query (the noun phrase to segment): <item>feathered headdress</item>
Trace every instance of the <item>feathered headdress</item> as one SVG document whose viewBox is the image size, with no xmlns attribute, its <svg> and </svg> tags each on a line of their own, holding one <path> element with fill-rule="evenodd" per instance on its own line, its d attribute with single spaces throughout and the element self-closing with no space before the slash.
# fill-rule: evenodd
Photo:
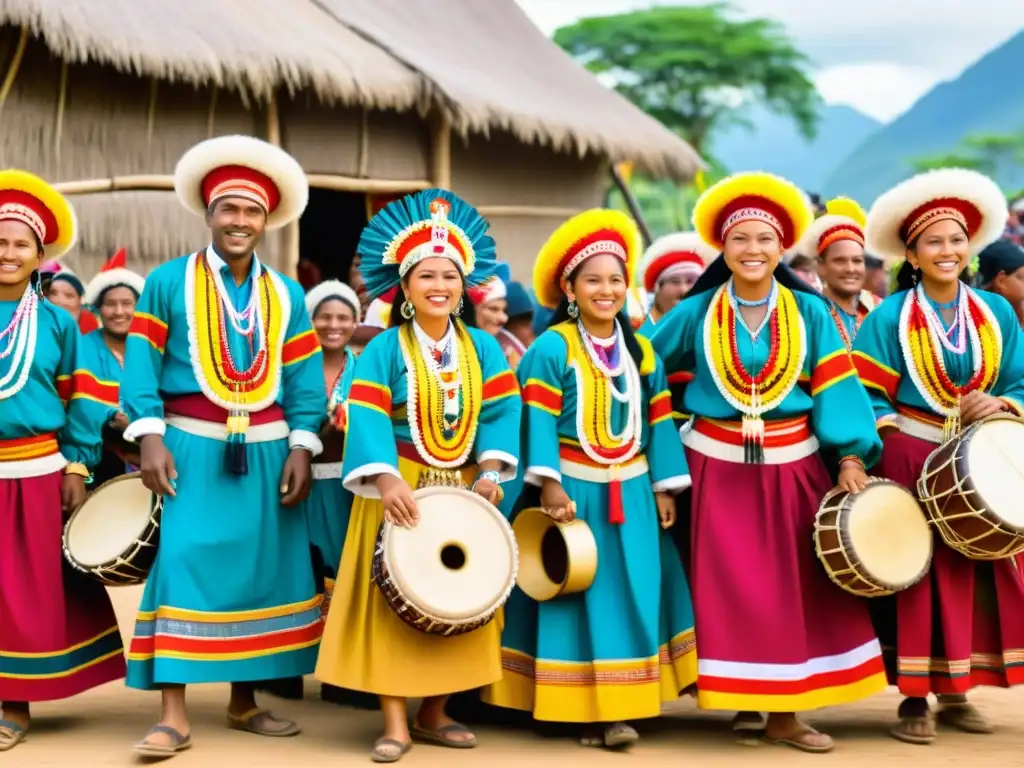
<svg viewBox="0 0 1024 768">
<path fill-rule="evenodd" d="M 858 243 L 862 248 L 865 244 L 865 228 L 867 215 L 863 208 L 854 200 L 842 196 L 829 201 L 825 205 L 826 213 L 814 220 L 794 249 L 803 255 L 815 258 L 823 255 L 830 245 L 842 240 L 848 240 Z"/>
<path fill-rule="evenodd" d="M 361 258 L 359 268 L 369 294 L 375 298 L 397 285 L 415 265 L 427 258 L 438 257 L 447 258 L 456 264 L 469 285 L 478 285 L 486 281 L 494 272 L 496 264 L 496 245 L 487 232 L 490 224 L 474 208 L 450 191 L 434 188 L 408 195 L 387 205 L 374 216 L 363 230 L 357 249 Z"/>
<path fill-rule="evenodd" d="M 121 248 L 103 265 L 95 277 L 91 280 L 86 288 L 83 299 L 85 304 L 98 307 L 103 302 L 103 296 L 107 290 L 116 287 L 126 287 L 133 291 L 137 298 L 141 295 L 145 282 L 144 277 L 126 268 L 127 254 L 125 248 Z"/>
</svg>

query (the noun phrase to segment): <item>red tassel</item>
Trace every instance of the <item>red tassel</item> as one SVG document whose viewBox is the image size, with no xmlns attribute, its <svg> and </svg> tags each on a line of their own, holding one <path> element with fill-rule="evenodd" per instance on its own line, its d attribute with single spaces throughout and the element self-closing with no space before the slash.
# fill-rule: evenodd
<svg viewBox="0 0 1024 768">
<path fill-rule="evenodd" d="M 609 520 L 609 524 L 622 524 L 625 522 L 622 498 L 622 485 L 620 480 L 614 479 L 608 484 Z"/>
</svg>

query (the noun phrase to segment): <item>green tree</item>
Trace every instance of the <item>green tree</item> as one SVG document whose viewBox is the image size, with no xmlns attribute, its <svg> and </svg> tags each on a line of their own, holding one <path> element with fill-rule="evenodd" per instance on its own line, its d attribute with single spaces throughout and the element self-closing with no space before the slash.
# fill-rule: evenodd
<svg viewBox="0 0 1024 768">
<path fill-rule="evenodd" d="M 731 5 L 717 3 L 697 6 L 659 7 L 611 16 L 588 18 L 555 31 L 554 41 L 594 73 L 611 81 L 619 92 L 687 140 L 702 157 L 712 131 L 738 119 L 739 107 L 758 101 L 777 114 L 791 117 L 807 138 L 813 138 L 817 128 L 821 99 L 806 72 L 810 63 L 807 57 L 792 44 L 781 25 L 771 19 L 733 19 Z"/>
<path fill-rule="evenodd" d="M 994 177 L 1016 167 L 1024 167 L 1024 130 L 1008 134 L 974 134 L 966 136 L 959 145 L 949 152 L 917 158 L 910 163 L 916 172 L 949 167 L 959 167 L 978 171 Z"/>
</svg>

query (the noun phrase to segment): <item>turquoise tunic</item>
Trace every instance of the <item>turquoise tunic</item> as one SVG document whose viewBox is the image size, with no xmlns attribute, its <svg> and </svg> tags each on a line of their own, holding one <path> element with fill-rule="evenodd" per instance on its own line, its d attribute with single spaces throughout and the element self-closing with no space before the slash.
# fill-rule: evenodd
<svg viewBox="0 0 1024 768">
<path fill-rule="evenodd" d="M 907 291 L 902 291 L 888 297 L 863 320 L 854 344 L 854 358 L 860 376 L 870 396 L 876 420 L 880 427 L 895 420 L 897 406 L 905 406 L 937 416 L 942 416 L 928 405 L 909 374 L 900 339 L 900 317 Z M 989 394 L 1004 398 L 1017 414 L 1024 414 L 1024 346 L 1021 342 L 1022 332 L 1012 306 L 1002 296 L 983 290 L 973 290 L 974 294 L 984 302 L 993 313 L 1002 337 L 1002 360 L 998 376 Z M 943 359 L 947 373 L 958 386 L 966 383 L 973 373 L 974 355 L 969 342 L 963 355 L 956 355 L 942 348 Z"/>
<path fill-rule="evenodd" d="M 484 690 L 484 702 L 530 712 L 539 720 L 587 723 L 611 722 L 659 716 L 662 702 L 674 700 L 696 679 L 694 620 L 688 585 L 672 540 L 660 527 L 653 490 L 679 490 L 689 483 L 686 461 L 673 422 L 663 366 L 642 338 L 641 391 L 634 395 L 640 399 L 641 437 L 636 462 L 624 461 L 622 471 L 633 469 L 636 474 L 620 483 L 624 522 L 611 522 L 609 479 L 580 479 L 578 466 L 591 466 L 581 448 L 577 421 L 580 395 L 572 361 L 589 377 L 591 367 L 571 354 L 568 339 L 578 333 L 575 324 L 565 323 L 545 332 L 533 343 L 517 370 L 525 401 L 523 466 L 527 483 L 539 486 L 543 477 L 558 479 L 577 507 L 576 518 L 586 522 L 596 539 L 599 564 L 594 583 L 587 591 L 537 603 L 516 589 L 507 604 L 503 648 L 504 679 Z M 627 405 L 613 400 L 609 430 L 618 435 L 626 424 Z M 626 378 L 619 375 L 614 383 L 621 393 Z M 592 466 L 591 472 L 608 474 L 608 467 Z"/>
<path fill-rule="evenodd" d="M 100 462 L 94 470 L 89 489 L 94 489 L 109 479 L 136 469 L 125 461 L 123 450 L 116 453 L 110 448 L 116 434 L 111 427 L 105 426 L 120 412 L 119 397 L 119 389 L 123 371 L 120 361 L 115 356 L 105 341 L 103 329 L 99 328 L 86 334 L 83 338 L 83 346 L 87 351 L 94 372 L 97 378 L 110 388 L 114 401 L 107 411 L 103 431 L 104 443 Z"/>
<path fill-rule="evenodd" d="M 97 366 L 77 327 L 74 319 L 65 309 L 43 300 L 38 306 L 38 334 L 32 367 L 24 385 L 16 395 L 0 402 L 0 440 L 15 440 L 55 433 L 62 453 L 67 461 L 94 466 L 100 458 L 99 435 L 112 403 L 116 408 L 117 396 L 116 386 L 112 389 L 96 372 Z M 19 302 L 3 301 L 0 305 L 0 327 L 6 327 L 13 317 Z M 13 353 L 0 363 L 0 377 L 7 375 L 14 357 Z"/>
<path fill-rule="evenodd" d="M 846 349 L 825 302 L 820 297 L 801 291 L 793 292 L 807 331 L 808 348 L 800 380 L 775 409 L 765 415 L 765 420 L 788 419 L 808 414 L 812 431 L 823 447 L 835 451 L 838 456 L 859 456 L 869 468 L 879 459 L 881 444 L 870 417 L 870 404 L 853 368 L 835 357 Z M 650 340 L 656 352 L 661 356 L 670 375 L 682 371 L 692 372 L 695 378 L 686 385 L 683 411 L 696 416 L 722 420 L 739 421 L 742 415 L 724 399 L 715 383 L 704 346 L 704 320 L 716 291 L 709 291 L 683 300 L 659 321 Z M 748 371 L 760 371 L 770 352 L 768 333 L 762 333 L 753 341 L 737 312 L 736 342 L 740 357 Z"/>
<path fill-rule="evenodd" d="M 429 635 L 409 626 L 396 614 L 374 582 L 371 571 L 378 531 L 383 520 L 383 507 L 373 478 L 383 473 L 402 477 L 414 490 L 429 467 L 442 468 L 442 463 L 457 465 L 461 456 L 456 450 L 445 462 L 436 448 L 425 447 L 429 460 L 415 448 L 408 410 L 418 407 L 417 401 L 410 402 L 409 374 L 399 338 L 404 326 L 386 330 L 372 339 L 359 357 L 349 395 L 348 427 L 343 464 L 344 484 L 355 496 L 333 597 L 316 670 L 316 678 L 331 685 L 374 694 L 415 698 L 469 690 L 495 681 L 501 677 L 499 618 L 473 631 L 456 636 Z M 496 339 L 486 333 L 462 325 L 474 350 L 482 381 L 480 410 L 472 443 L 465 444 L 466 458 L 460 468 L 463 482 L 470 486 L 476 478 L 476 465 L 487 460 L 503 461 L 502 482 L 512 479 L 519 463 L 519 436 L 522 408 L 517 382 Z M 408 354 L 422 356 L 419 345 L 413 339 Z M 418 379 L 417 392 L 424 392 L 425 383 Z"/>
<path fill-rule="evenodd" d="M 281 303 L 283 347 L 271 352 L 282 375 L 274 400 L 281 407 L 291 438 L 247 443 L 248 474 L 231 476 L 224 472 L 225 442 L 168 425 L 164 440 L 177 465 L 176 496 L 164 499 L 159 553 L 147 582 L 129 655 L 128 685 L 148 689 L 164 684 L 265 680 L 302 675 L 313 671 L 322 622 L 320 588 L 315 582 L 306 517 L 302 510 L 281 507 L 280 479 L 291 439 L 319 431 L 327 407 L 321 354 L 299 284 L 265 267 Z M 193 369 L 189 306 L 193 301 L 185 285 L 191 257 L 182 257 L 159 266 L 147 279 L 129 338 L 121 394 L 125 411 L 132 423 L 126 435 L 164 418 L 164 400 L 204 392 Z M 239 312 L 248 305 L 252 281 L 237 286 L 228 268 L 209 248 L 211 267 L 221 271 L 228 298 Z M 248 341 L 225 320 L 228 344 L 233 362 L 243 370 L 253 361 Z"/>
<path fill-rule="evenodd" d="M 304 503 L 308 524 L 311 545 L 318 550 L 322 561 L 325 599 L 325 613 L 334 589 L 337 572 L 347 531 L 353 495 L 343 487 L 340 462 L 331 462 L 327 464 L 314 465 L 314 472 L 336 468 L 337 472 L 330 471 L 330 477 L 314 478 L 310 494 Z M 348 395 L 355 374 L 356 357 L 347 347 L 345 353 L 346 362 L 342 375 L 329 396 L 330 403 L 338 408 L 347 408 Z M 333 439 L 344 439 L 341 435 Z"/>
</svg>

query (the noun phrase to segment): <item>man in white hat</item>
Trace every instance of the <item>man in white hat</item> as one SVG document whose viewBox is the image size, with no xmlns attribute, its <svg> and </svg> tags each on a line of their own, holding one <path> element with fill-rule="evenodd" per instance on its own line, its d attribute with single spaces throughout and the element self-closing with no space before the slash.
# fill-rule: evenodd
<svg viewBox="0 0 1024 768">
<path fill-rule="evenodd" d="M 128 686 L 162 691 L 162 719 L 135 748 L 139 755 L 164 758 L 192 746 L 183 686 L 194 683 L 233 682 L 227 719 L 228 727 L 267 736 L 289 736 L 300 732 L 295 723 L 278 719 L 255 705 L 253 682 L 310 674 L 314 669 L 321 630 L 321 588 L 315 581 L 305 518 L 296 507 L 309 492 L 311 458 L 323 449 L 317 434 L 327 408 L 321 351 L 298 283 L 264 266 L 254 252 L 266 230 L 283 226 L 300 216 L 308 199 L 308 182 L 300 165 L 284 151 L 251 137 L 226 136 L 199 143 L 179 161 L 175 175 L 176 191 L 185 206 L 206 218 L 213 242 L 194 254 L 167 262 L 149 274 L 130 332 L 121 397 L 130 424 L 124 436 L 141 444 L 142 482 L 163 500 L 160 548 L 145 589 L 129 654 Z"/>
</svg>

